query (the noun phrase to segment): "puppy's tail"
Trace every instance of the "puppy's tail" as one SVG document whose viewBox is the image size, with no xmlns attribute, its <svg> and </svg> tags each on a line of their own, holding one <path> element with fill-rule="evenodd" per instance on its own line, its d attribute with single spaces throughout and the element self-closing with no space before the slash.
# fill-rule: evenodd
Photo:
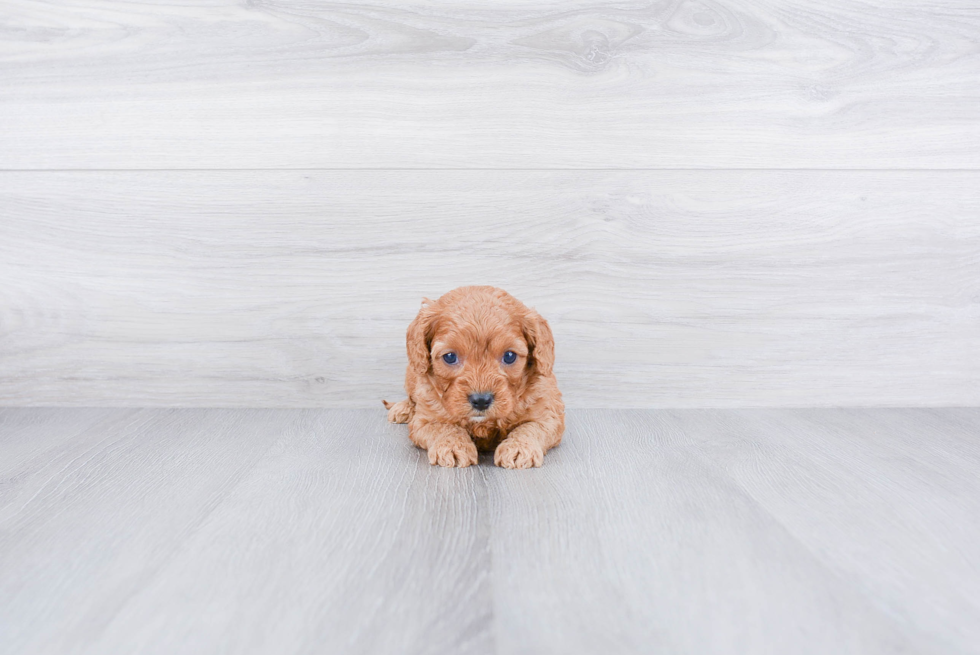
<svg viewBox="0 0 980 655">
<path fill-rule="evenodd" d="M 404 424 L 410 421 L 414 413 L 414 406 L 411 400 L 407 399 L 394 403 L 390 403 L 385 400 L 382 401 L 388 412 L 388 421 L 393 423 Z"/>
</svg>

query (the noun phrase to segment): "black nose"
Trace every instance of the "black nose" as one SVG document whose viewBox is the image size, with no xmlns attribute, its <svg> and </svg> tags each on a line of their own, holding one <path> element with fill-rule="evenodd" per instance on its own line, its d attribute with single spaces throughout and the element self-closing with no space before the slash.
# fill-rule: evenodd
<svg viewBox="0 0 980 655">
<path fill-rule="evenodd" d="M 484 411 L 493 403 L 494 397 L 492 393 L 473 393 L 468 396 L 468 399 L 472 407 L 478 411 Z"/>
</svg>

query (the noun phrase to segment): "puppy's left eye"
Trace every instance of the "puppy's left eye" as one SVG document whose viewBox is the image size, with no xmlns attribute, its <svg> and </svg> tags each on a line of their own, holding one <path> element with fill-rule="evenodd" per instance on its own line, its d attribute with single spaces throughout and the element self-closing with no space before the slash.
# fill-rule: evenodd
<svg viewBox="0 0 980 655">
<path fill-rule="evenodd" d="M 507 365 L 513 364 L 517 359 L 517 354 L 513 351 L 508 351 L 504 353 L 502 359 L 503 363 Z"/>
</svg>

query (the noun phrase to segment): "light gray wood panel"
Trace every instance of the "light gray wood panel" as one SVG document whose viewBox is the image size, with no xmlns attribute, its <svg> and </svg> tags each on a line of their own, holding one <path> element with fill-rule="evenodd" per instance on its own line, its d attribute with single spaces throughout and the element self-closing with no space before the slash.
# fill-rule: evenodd
<svg viewBox="0 0 980 655">
<path fill-rule="evenodd" d="M 99 431 L 90 429 L 96 422 L 105 417 L 105 410 L 89 408 L 54 412 L 43 412 L 7 410 L 0 410 L 0 434 L 2 438 L 3 457 L 0 461 L 0 476 L 12 476 L 15 470 L 31 460 L 47 465 L 56 459 L 56 453 L 64 447 L 65 441 L 83 433 Z M 0 499 L 5 499 L 4 492 L 10 492 L 12 487 L 0 487 Z M 5 505 L 8 501 L 0 500 Z"/>
<path fill-rule="evenodd" d="M 58 653 L 81 648 L 98 639 L 113 616 L 167 564 L 179 546 L 189 538 L 255 462 L 273 445 L 274 430 L 282 415 L 245 410 L 235 412 L 102 410 L 102 418 L 83 431 L 57 429 L 60 419 L 39 427 L 37 438 L 52 444 L 44 456 L 33 457 L 11 469 L 4 466 L 3 504 L 0 516 L 0 567 L 3 571 L 0 598 L 0 650 L 11 653 Z M 4 434 L 0 439 L 0 461 L 4 461 L 11 444 Z"/>
<path fill-rule="evenodd" d="M 497 624 L 507 626 L 496 635 L 501 653 L 594 652 L 641 653 L 849 653 L 934 652 L 937 639 L 895 619 L 849 578 L 827 568 L 811 550 L 813 543 L 799 540 L 722 472 L 707 464 L 690 445 L 698 439 L 698 428 L 684 425 L 666 412 L 572 412 L 564 444 L 547 456 L 544 468 L 523 475 L 489 474 Z M 889 563 L 899 566 L 916 553 L 897 544 Z M 729 452 L 729 459 L 752 455 L 752 444 L 739 444 Z M 723 426 L 730 413 L 718 412 L 703 420 Z M 892 535 L 898 537 L 907 526 L 892 523 Z M 915 604 L 902 594 L 889 600 Z M 852 489 L 838 489 L 839 498 Z M 956 592 L 969 587 L 953 585 Z"/>
<path fill-rule="evenodd" d="M 99 645 L 91 651 L 166 653 L 232 651 L 331 653 L 486 653 L 492 647 L 488 540 L 484 516 L 485 488 L 478 470 L 455 471 L 430 467 L 424 454 L 386 425 L 384 411 L 323 414 L 308 413 L 280 428 L 275 448 L 176 555 L 165 570 L 111 620 Z M 160 607 L 178 605 L 170 616 L 183 630 L 157 619 Z"/>
<path fill-rule="evenodd" d="M 7 0 L 4 4 L 0 58 L 3 99 L 0 105 L 0 168 L 535 167 L 775 167 L 974 168 L 980 165 L 980 21 L 974 0 L 937 0 L 926 4 L 888 1 L 758 2 L 747 0 L 507 3 L 311 3 L 298 0 L 242 3 L 226 0 L 191 7 L 185 3 L 118 3 L 107 0 Z"/>
<path fill-rule="evenodd" d="M 0 653 L 208 653 L 393 652 L 486 653 L 492 647 L 485 487 L 479 470 L 457 471 L 430 467 L 424 455 L 386 423 L 384 412 L 239 411 L 103 410 L 115 422 L 90 433 L 95 446 L 78 437 L 66 438 L 52 467 L 37 459 L 10 479 L 15 490 L 41 478 L 33 494 L 19 500 L 16 515 L 0 517 Z M 21 415 L 32 410 L 4 410 L 0 417 Z M 8 446 L 0 435 L 0 462 Z"/>
<path fill-rule="evenodd" d="M 980 478 L 980 410 L 772 410 L 570 411 L 566 438 L 537 471 L 505 471 L 486 459 L 466 470 L 435 469 L 408 441 L 404 426 L 386 425 L 383 410 L 130 410 L 0 409 L 0 462 L 6 462 L 32 428 L 50 452 L 2 469 L 0 491 L 14 493 L 0 517 L 0 653 L 230 652 L 291 654 L 315 652 L 560 653 L 979 653 L 980 597 L 976 559 Z"/>
<path fill-rule="evenodd" d="M 494 284 L 507 289 L 548 317 L 557 338 L 559 382 L 571 407 L 921 405 L 975 405 L 980 397 L 980 172 L 659 171 L 609 172 L 446 171 L 260 172 L 174 172 L 0 173 L 0 403 L 9 405 L 290 406 L 372 407 L 402 394 L 405 331 L 421 300 L 465 284 Z"/>
<path fill-rule="evenodd" d="M 684 432 L 698 439 L 697 451 L 731 479 L 837 575 L 851 581 L 883 611 L 936 643 L 939 653 L 976 652 L 980 639 L 980 565 L 977 558 L 980 528 L 980 410 L 952 413 L 920 410 L 813 410 L 736 412 L 676 412 Z"/>
</svg>

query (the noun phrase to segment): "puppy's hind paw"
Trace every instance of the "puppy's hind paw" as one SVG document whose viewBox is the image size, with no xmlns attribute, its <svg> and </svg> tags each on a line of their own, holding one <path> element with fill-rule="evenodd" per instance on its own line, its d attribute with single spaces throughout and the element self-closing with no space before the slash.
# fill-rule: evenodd
<svg viewBox="0 0 980 655">
<path fill-rule="evenodd" d="M 413 408 L 408 400 L 404 400 L 394 403 L 383 400 L 383 404 L 388 410 L 387 418 L 389 422 L 393 423 L 402 424 L 408 423 L 412 416 L 413 412 Z"/>
<path fill-rule="evenodd" d="M 494 453 L 494 463 L 498 466 L 511 469 L 523 469 L 542 466 L 544 457 L 544 449 L 536 443 L 522 439 L 506 438 L 498 445 Z"/>
</svg>

